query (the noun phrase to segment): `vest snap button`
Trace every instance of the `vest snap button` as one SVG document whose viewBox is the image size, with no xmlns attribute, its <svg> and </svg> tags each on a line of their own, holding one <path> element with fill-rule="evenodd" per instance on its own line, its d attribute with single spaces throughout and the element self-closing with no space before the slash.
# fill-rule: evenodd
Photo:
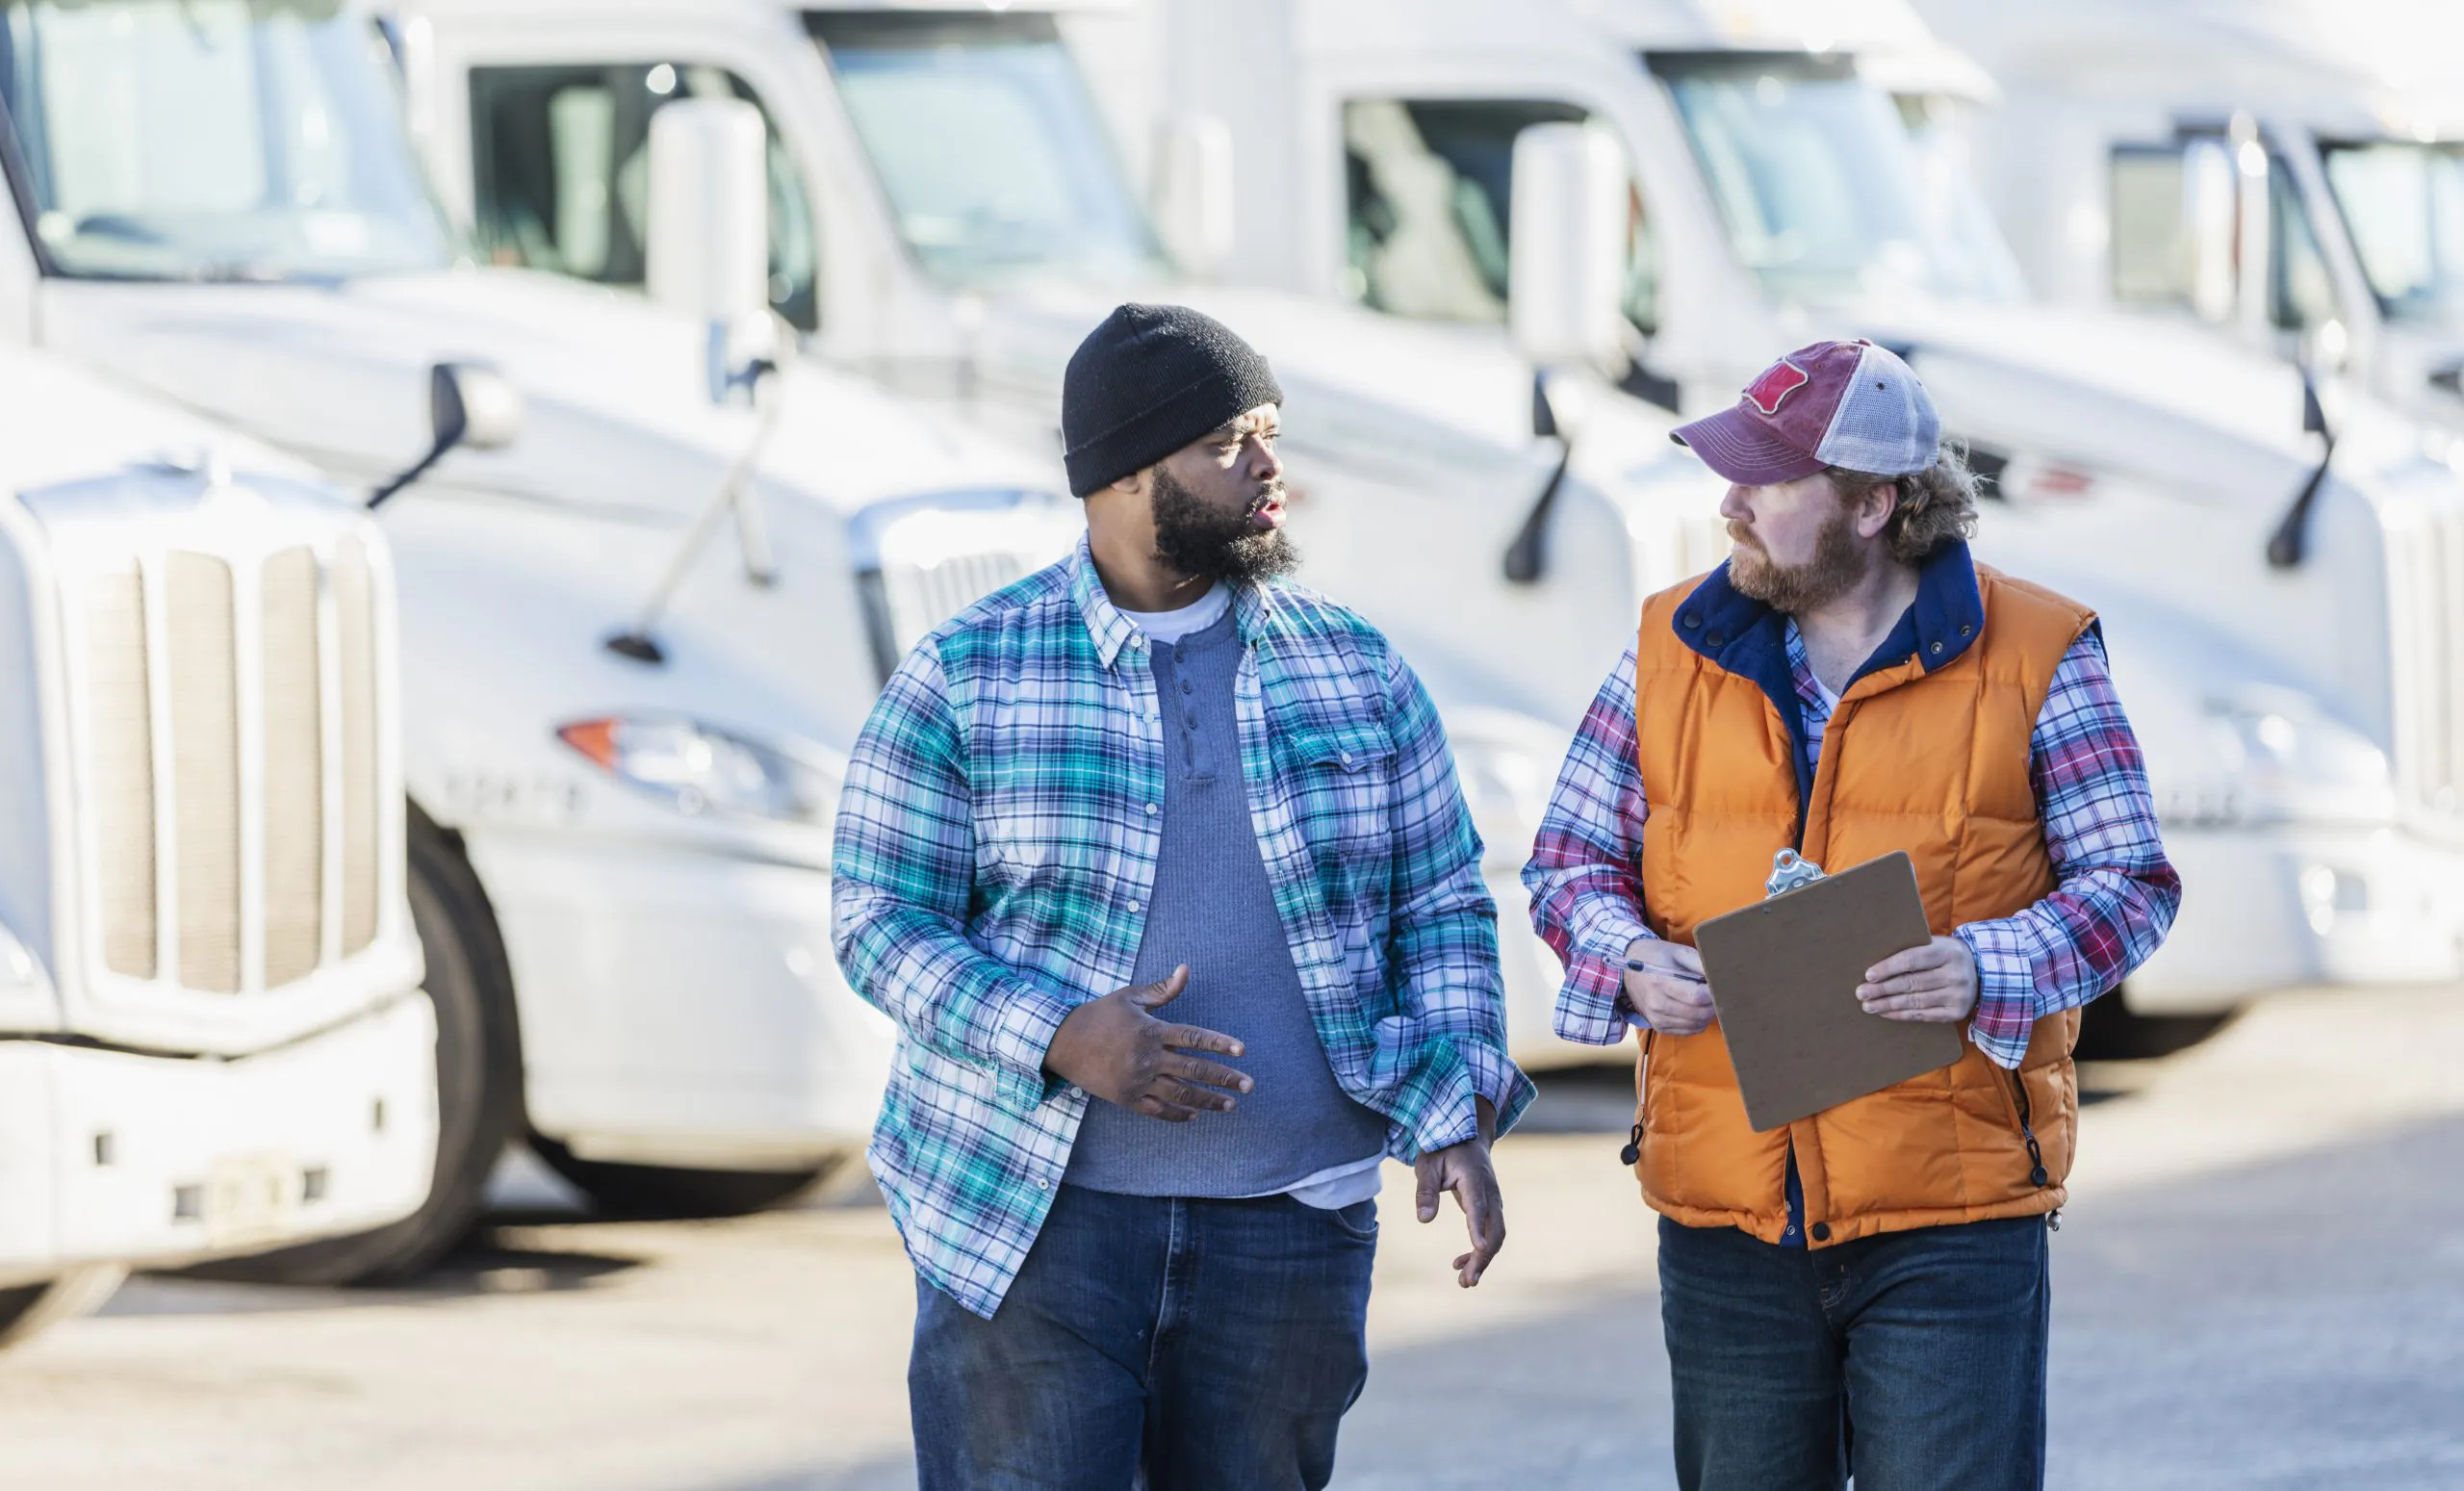
<svg viewBox="0 0 2464 1491">
<path fill-rule="evenodd" d="M 1682 617 L 1682 624 L 1689 629 L 1699 628 L 1700 624 L 1699 614 L 1689 613 Z"/>
<path fill-rule="evenodd" d="M 1964 625 L 1961 629 L 1961 636 L 1965 637 L 1971 635 L 1973 630 L 1973 625 Z"/>
<path fill-rule="evenodd" d="M 1827 1242 L 1831 1235 L 1831 1229 L 1827 1222 L 1818 1221 L 1811 1224 L 1809 1230 L 1810 1234 L 1813 1241 L 1820 1242 Z"/>
<path fill-rule="evenodd" d="M 1936 655 L 1941 654 L 1943 650 L 1943 644 L 1938 641 L 1931 645 L 1931 652 Z"/>
<path fill-rule="evenodd" d="M 1707 645 L 1717 648 L 1724 645 L 1724 637 L 1716 631 L 1707 634 L 1706 638 Z"/>
</svg>

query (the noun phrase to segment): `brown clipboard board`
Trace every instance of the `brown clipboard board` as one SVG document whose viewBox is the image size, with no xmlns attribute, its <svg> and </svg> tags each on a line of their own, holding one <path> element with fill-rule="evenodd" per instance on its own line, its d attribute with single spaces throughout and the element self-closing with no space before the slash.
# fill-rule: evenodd
<svg viewBox="0 0 2464 1491">
<path fill-rule="evenodd" d="M 1752 1127 L 1767 1131 L 1953 1063 L 1963 1055 L 1964 1038 L 1958 1024 L 1890 1020 L 1865 1012 L 1854 994 L 1867 968 L 1889 956 L 1930 942 L 1931 933 L 1911 857 L 1900 851 L 1842 871 L 1698 925 L 1695 940 Z"/>
</svg>

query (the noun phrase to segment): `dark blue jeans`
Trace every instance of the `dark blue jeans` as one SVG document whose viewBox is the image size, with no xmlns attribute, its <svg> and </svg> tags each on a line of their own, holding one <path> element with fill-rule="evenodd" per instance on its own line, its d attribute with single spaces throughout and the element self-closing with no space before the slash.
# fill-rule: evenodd
<svg viewBox="0 0 2464 1491">
<path fill-rule="evenodd" d="M 1332 1476 L 1338 1424 L 1366 1382 L 1365 1322 L 1376 1228 L 1374 1200 L 1329 1212 L 1284 1197 L 1228 1200 L 1138 1197 L 1064 1185 L 1024 1266 L 990 1322 L 922 1282 L 910 1371 L 911 1406 L 921 1491 L 1023 1491 L 1037 1487 L 1092 1491 L 1275 1491 L 1323 1487 Z"/>
<path fill-rule="evenodd" d="M 1732 1227 L 1686 1227 L 1661 1218 L 1659 1264 L 1664 1329 L 1672 1366 L 1678 1479 L 1684 1491 L 1836 1491 L 1853 1472 L 1857 1491 L 2037 1491 L 2043 1479 L 2049 1294 L 2045 1221 L 2033 1217 L 1890 1233 L 1811 1250 L 1768 1245 Z"/>
</svg>

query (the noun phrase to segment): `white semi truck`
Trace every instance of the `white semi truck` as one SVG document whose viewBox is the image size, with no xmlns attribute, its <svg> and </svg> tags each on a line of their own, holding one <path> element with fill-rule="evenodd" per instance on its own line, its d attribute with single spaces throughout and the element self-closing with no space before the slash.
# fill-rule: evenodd
<svg viewBox="0 0 2464 1491">
<path fill-rule="evenodd" d="M 2189 323 L 2289 361 L 2306 360 L 2323 380 L 2342 374 L 2451 437 L 2464 436 L 2464 12 L 2400 0 L 2180 0 L 2161 7 L 2091 0 L 2052 10 L 1972 0 L 1917 0 L 1938 31 L 1987 65 L 1999 87 L 1983 98 L 1938 80 L 1912 78 L 1895 87 L 1912 114 L 1941 113 L 1966 140 L 1988 199 L 2020 250 L 2020 266 L 2040 294 L 2063 305 L 2145 314 Z"/>
<path fill-rule="evenodd" d="M 38 353 L 0 351 L 0 1347 L 101 1300 L 129 1267 L 171 1267 L 397 1223 L 423 1202 L 436 1144 L 435 1031 L 405 880 L 394 568 L 383 537 L 364 511 L 261 448 Z"/>
<path fill-rule="evenodd" d="M 665 1209 L 733 1209 L 782 1195 L 860 1146 L 876 1111 L 891 1042 L 886 1022 L 847 990 L 830 955 L 827 865 L 837 771 L 892 658 L 954 609 L 1063 552 L 1082 521 L 1048 468 L 856 379 L 797 359 L 765 375 L 737 344 L 762 327 L 760 273 L 750 303 L 731 303 L 726 263 L 697 274 L 692 244 L 671 254 L 666 304 L 469 261 L 432 197 L 404 129 L 394 65 L 417 44 L 360 6 L 326 0 L 12 0 L 0 5 L 0 154 L 24 231 L 0 236 L 0 339 L 50 349 L 249 432 L 362 492 L 392 490 L 378 516 L 394 556 L 402 616 L 400 809 L 438 1022 L 439 1144 L 430 1198 L 412 1220 L 375 1235 L 277 1255 L 255 1272 L 283 1278 L 364 1277 L 416 1270 L 464 1229 L 505 1141 L 527 1130 L 552 1164 L 603 1200 Z M 763 242 L 757 159 L 722 149 L 731 120 L 706 116 L 669 154 L 680 166 L 624 189 L 681 198 L 726 243 Z M 753 160 L 754 192 L 728 166 Z"/>
<path fill-rule="evenodd" d="M 1665 439 L 1670 419 L 1571 369 L 1538 399 L 1534 365 L 1557 359 L 1548 327 L 1527 322 L 1518 347 L 1282 293 L 1213 288 L 1185 271 L 1217 259 L 1233 220 L 1280 204 L 1233 204 L 1213 190 L 1221 139 L 1202 128 L 1167 133 L 1158 150 L 1161 233 L 1116 149 L 1100 104 L 1138 114 L 1135 85 L 1152 64 L 1111 43 L 1139 13 L 1045 5 L 803 6 L 773 0 L 411 0 L 399 10 L 411 107 L 445 197 L 485 256 L 618 287 L 644 283 L 643 245 L 663 230 L 659 204 L 643 193 L 652 118 L 682 97 L 739 98 L 759 107 L 771 140 L 774 302 L 804 330 L 814 359 L 939 401 L 969 424 L 1040 443 L 1057 480 L 1060 373 L 1078 339 L 1119 298 L 1182 299 L 1220 316 L 1269 354 L 1288 394 L 1285 445 L 1296 490 L 1292 521 L 1309 581 L 1362 608 L 1403 645 L 1444 712 L 1488 852 L 1487 878 L 1502 906 L 1510 1031 L 1517 1057 L 1536 1066 L 1594 1057 L 1549 1031 L 1557 967 L 1528 929 L 1518 874 L 1566 738 L 1645 592 L 1715 562 L 1726 544 L 1714 512 L 1720 489 Z"/>
<path fill-rule="evenodd" d="M 2165 951 L 2132 979 L 2126 1007 L 2149 1015 L 2220 1012 L 2272 987 L 2452 976 L 2464 925 L 2464 700 L 2451 640 L 2464 625 L 2464 501 L 2408 422 L 2367 398 L 2306 432 L 2301 380 L 2272 361 L 2167 327 L 2026 304 L 2013 257 L 1972 197 L 1927 178 L 1943 158 L 1920 153 L 1877 74 L 1896 85 L 1990 89 L 1974 64 L 1937 42 L 1902 3 L 1685 4 L 1685 0 L 1292 0 L 1259 8 L 1230 35 L 1198 0 L 1166 3 L 1153 29 L 1156 85 L 1178 107 L 1223 122 L 1240 199 L 1274 209 L 1239 215 L 1233 263 L 1267 283 L 1502 343 L 1534 253 L 1546 264 L 1605 215 L 1625 231 L 1632 261 L 1621 294 L 1599 296 L 1591 312 L 1621 337 L 1625 387 L 1687 413 L 1708 412 L 1734 394 L 1776 351 L 1821 336 L 1861 335 L 1904 351 L 1993 481 L 1979 553 L 2093 603 L 2105 616 L 2117 671 L 2147 751 L 2169 847 L 2190 885 L 2185 908 Z M 1544 136 L 1587 138 L 1611 163 L 1587 208 Z M 1527 196 L 1554 197 L 1555 213 L 1524 212 Z"/>
</svg>

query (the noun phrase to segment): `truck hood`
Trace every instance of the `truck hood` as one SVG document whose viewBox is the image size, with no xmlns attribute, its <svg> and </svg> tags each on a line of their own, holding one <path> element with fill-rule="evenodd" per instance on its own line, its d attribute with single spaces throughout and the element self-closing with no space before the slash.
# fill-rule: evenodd
<svg viewBox="0 0 2464 1491">
<path fill-rule="evenodd" d="M 336 286 L 196 286 L 46 281 L 40 323 L 45 344 L 357 481 L 371 483 L 414 462 L 427 448 L 426 372 L 439 361 L 481 362 L 508 376 L 526 400 L 522 435 L 501 452 L 456 451 L 446 464 L 456 483 L 518 496 L 668 514 L 698 507 L 751 437 L 754 419 L 743 407 L 713 407 L 706 392 L 703 328 L 628 295 L 523 271 L 485 270 L 358 280 Z M 761 468 L 767 482 L 850 511 L 886 496 L 942 489 L 1052 485 L 1052 470 L 857 379 L 791 357 L 772 394 L 786 402 Z"/>
<path fill-rule="evenodd" d="M 2011 453 L 2023 453 L 2142 476 L 2223 502 L 2253 492 L 2272 503 L 2319 460 L 2319 442 L 2303 431 L 2301 378 L 2288 366 L 2190 330 L 2117 315 L 2047 311 L 2032 306 L 1958 305 L 1852 317 L 1856 332 L 1905 351 L 1934 393 L 1947 432 Z"/>
<path fill-rule="evenodd" d="M 135 464 L 169 460 L 185 464 L 217 460 L 237 473 L 259 472 L 305 478 L 310 468 L 218 424 L 115 383 L 48 353 L 15 347 L 0 349 L 0 487 L 21 493 L 70 480 L 88 478 Z"/>
</svg>

